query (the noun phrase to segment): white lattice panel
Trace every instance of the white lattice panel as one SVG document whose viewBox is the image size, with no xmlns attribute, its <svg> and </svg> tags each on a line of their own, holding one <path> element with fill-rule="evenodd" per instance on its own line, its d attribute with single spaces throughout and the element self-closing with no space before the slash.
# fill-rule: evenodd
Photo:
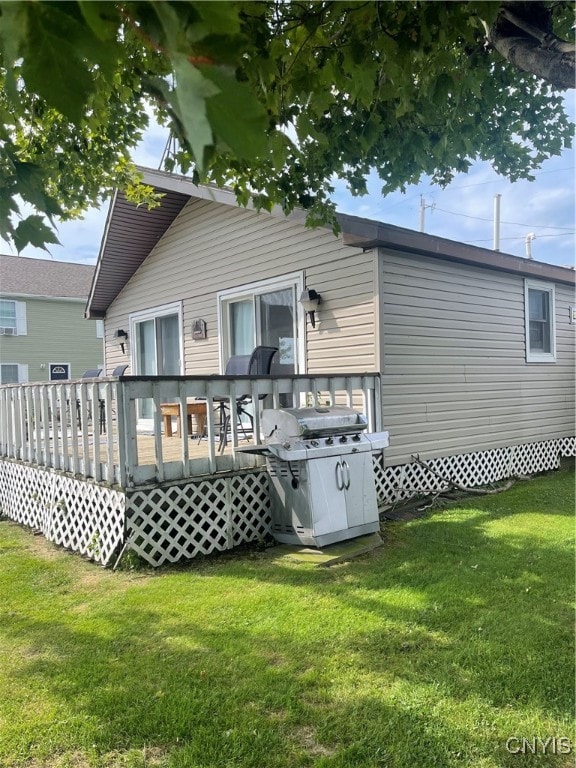
<svg viewBox="0 0 576 768">
<path fill-rule="evenodd" d="M 528 444 L 517 446 L 513 449 L 513 456 L 511 460 L 511 470 L 510 475 L 514 476 L 519 475 L 528 475 L 547 470 L 558 469 L 559 465 L 559 452 L 558 441 L 547 441 L 545 442 Z"/>
<path fill-rule="evenodd" d="M 263 473 L 238 475 L 230 477 L 231 506 L 233 511 L 231 519 L 232 537 L 233 546 L 256 540 L 260 540 L 269 534 L 271 526 L 270 504 L 267 475 Z"/>
<path fill-rule="evenodd" d="M 0 461 L 0 476 L 2 513 L 16 522 L 42 532 L 47 539 L 70 550 L 80 553 L 103 565 L 107 565 L 124 540 L 124 493 L 90 482 L 81 481 L 58 472 L 28 466 L 12 461 Z"/>
<path fill-rule="evenodd" d="M 572 457 L 576 456 L 576 437 L 572 437 L 568 438 L 565 438 L 558 440 L 559 446 L 559 452 L 562 456 L 567 457 Z"/>
<path fill-rule="evenodd" d="M 574 438 L 554 440 L 455 456 L 426 460 L 429 469 L 416 463 L 385 468 L 379 458 L 375 458 L 374 465 L 378 497 L 381 503 L 390 504 L 416 496 L 446 490 L 450 486 L 448 479 L 464 487 L 478 487 L 514 476 L 531 474 L 559 468 L 559 454 L 570 455 L 569 451 L 574 449 Z"/>
<path fill-rule="evenodd" d="M 267 475 L 260 472 L 139 490 L 127 494 L 127 523 L 128 547 L 152 565 L 157 566 L 232 548 L 240 543 L 259 539 L 268 532 L 270 525 L 268 506 Z"/>
</svg>

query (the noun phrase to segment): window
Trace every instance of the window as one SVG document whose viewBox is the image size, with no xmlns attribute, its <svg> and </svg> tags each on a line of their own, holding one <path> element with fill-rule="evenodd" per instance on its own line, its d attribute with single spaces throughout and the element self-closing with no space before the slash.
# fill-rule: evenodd
<svg viewBox="0 0 576 768">
<path fill-rule="evenodd" d="M 104 321 L 102 320 L 96 320 L 95 323 L 96 337 L 99 338 L 104 338 Z"/>
<path fill-rule="evenodd" d="M 0 384 L 9 384 L 26 382 L 28 379 L 28 365 L 22 364 L 2 363 L 4 364 L 0 364 Z"/>
<path fill-rule="evenodd" d="M 262 345 L 278 347 L 278 353 L 274 359 L 271 372 L 278 375 L 302 372 L 303 368 L 303 318 L 300 305 L 297 300 L 302 290 L 303 280 L 300 273 L 244 286 L 219 293 L 219 316 L 221 332 L 222 370 L 230 356 L 250 354 L 255 346 Z"/>
<path fill-rule="evenodd" d="M 0 335 L 26 335 L 27 331 L 26 322 L 26 303 L 22 302 L 2 299 L 0 302 Z"/>
<path fill-rule="evenodd" d="M 554 287 L 550 284 L 529 280 L 525 280 L 525 318 L 526 358 L 527 362 L 554 362 L 556 358 L 555 327 L 555 306 Z"/>
</svg>

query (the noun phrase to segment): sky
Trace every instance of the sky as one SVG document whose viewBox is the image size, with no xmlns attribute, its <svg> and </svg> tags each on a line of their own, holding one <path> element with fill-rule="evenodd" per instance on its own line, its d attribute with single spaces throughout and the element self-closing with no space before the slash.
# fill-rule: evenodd
<svg viewBox="0 0 576 768">
<path fill-rule="evenodd" d="M 382 198 L 376 174 L 371 176 L 368 183 L 369 195 L 354 198 L 341 183 L 336 183 L 334 198 L 339 211 L 415 230 L 420 230 L 421 205 L 424 205 L 424 232 L 490 249 L 494 246 L 494 196 L 500 194 L 500 251 L 523 257 L 527 255 L 527 239 L 529 235 L 531 256 L 537 261 L 574 267 L 576 250 L 575 229 L 576 152 L 573 148 L 545 162 L 539 171 L 534 172 L 535 180 L 511 183 L 494 172 L 488 163 L 475 163 L 467 174 L 459 174 L 448 187 L 442 189 L 427 182 L 408 187 L 405 193 L 395 193 Z M 90 209 L 82 219 L 60 224 L 57 232 L 61 245 L 50 246 L 50 254 L 38 248 L 28 247 L 22 252 L 23 256 L 92 264 L 96 262 L 103 233 L 108 205 L 107 201 L 100 209 Z M 167 138 L 166 130 L 154 125 L 148 131 L 133 156 L 136 164 L 158 169 Z M 576 103 L 572 93 L 566 107 L 573 120 L 576 114 Z M 6 243 L 2 242 L 4 253 L 14 253 Z"/>
</svg>

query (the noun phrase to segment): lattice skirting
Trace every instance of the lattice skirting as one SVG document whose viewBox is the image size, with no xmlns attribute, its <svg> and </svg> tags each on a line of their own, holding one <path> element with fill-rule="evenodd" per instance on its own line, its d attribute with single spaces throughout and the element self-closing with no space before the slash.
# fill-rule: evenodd
<svg viewBox="0 0 576 768">
<path fill-rule="evenodd" d="M 434 493 L 448 489 L 449 484 L 440 478 L 446 478 L 466 487 L 477 487 L 519 475 L 527 475 L 558 468 L 560 456 L 576 456 L 576 438 L 573 437 L 521 445 L 486 451 L 432 459 L 425 461 L 432 471 L 416 463 L 387 467 L 383 466 L 381 457 L 375 456 L 374 465 L 378 498 L 381 504 L 391 504 L 419 495 Z"/>
<path fill-rule="evenodd" d="M 267 474 L 262 471 L 254 472 L 135 490 L 127 490 L 126 507 L 128 547 L 153 566 L 157 566 L 232 548 L 240 544 L 264 538 L 269 533 L 271 525 Z"/>
<path fill-rule="evenodd" d="M 46 470 L 9 460 L 0 460 L 0 513 L 17 522 L 42 532 L 47 539 L 90 558 L 103 565 L 113 564 L 118 550 L 123 544 L 154 567 L 236 547 L 243 543 L 260 540 L 270 533 L 271 523 L 267 473 L 261 470 L 135 489 L 127 489 L 125 493 L 50 470 Z M 373 460 L 379 503 L 390 504 L 418 495 L 444 490 L 449 486 L 438 475 L 469 487 L 481 486 L 517 475 L 525 475 L 558 468 L 560 456 L 576 456 L 576 438 L 567 438 L 474 453 L 433 459 L 426 462 L 432 471 L 415 463 L 389 467 L 383 465 L 381 456 Z"/>
<path fill-rule="evenodd" d="M 108 565 L 124 540 L 124 493 L 87 481 L 81 481 L 62 473 L 35 467 L 8 460 L 0 460 L 0 508 L 3 515 L 16 522 L 42 532 L 47 539 L 70 550 L 80 553 L 103 565 Z"/>
</svg>

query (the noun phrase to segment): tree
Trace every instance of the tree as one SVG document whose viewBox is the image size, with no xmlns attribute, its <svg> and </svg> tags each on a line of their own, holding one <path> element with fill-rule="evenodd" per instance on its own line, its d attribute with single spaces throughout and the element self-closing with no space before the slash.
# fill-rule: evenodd
<svg viewBox="0 0 576 768">
<path fill-rule="evenodd" d="M 570 145 L 572 129 L 562 105 L 562 90 L 574 85 L 574 45 L 566 41 L 573 28 L 573 2 L 470 2 L 279 0 L 212 2 L 89 2 L 7 2 L 0 0 L 0 170 L 0 235 L 21 249 L 28 243 L 41 246 L 57 240 L 46 222 L 74 217 L 120 185 L 137 203 L 155 205 L 153 190 L 139 185 L 129 157 L 147 123 L 150 108 L 177 138 L 179 150 L 168 160 L 167 169 L 191 173 L 196 181 L 232 186 L 242 204 L 252 199 L 257 207 L 306 208 L 310 224 L 333 220 L 331 179 L 344 179 L 354 194 L 364 194 L 367 173 L 376 168 L 385 194 L 416 182 L 425 174 L 443 186 L 478 159 L 491 161 L 496 170 L 512 179 L 527 178 L 544 160 Z M 29 216 L 19 211 L 20 198 L 37 210 Z"/>
</svg>

